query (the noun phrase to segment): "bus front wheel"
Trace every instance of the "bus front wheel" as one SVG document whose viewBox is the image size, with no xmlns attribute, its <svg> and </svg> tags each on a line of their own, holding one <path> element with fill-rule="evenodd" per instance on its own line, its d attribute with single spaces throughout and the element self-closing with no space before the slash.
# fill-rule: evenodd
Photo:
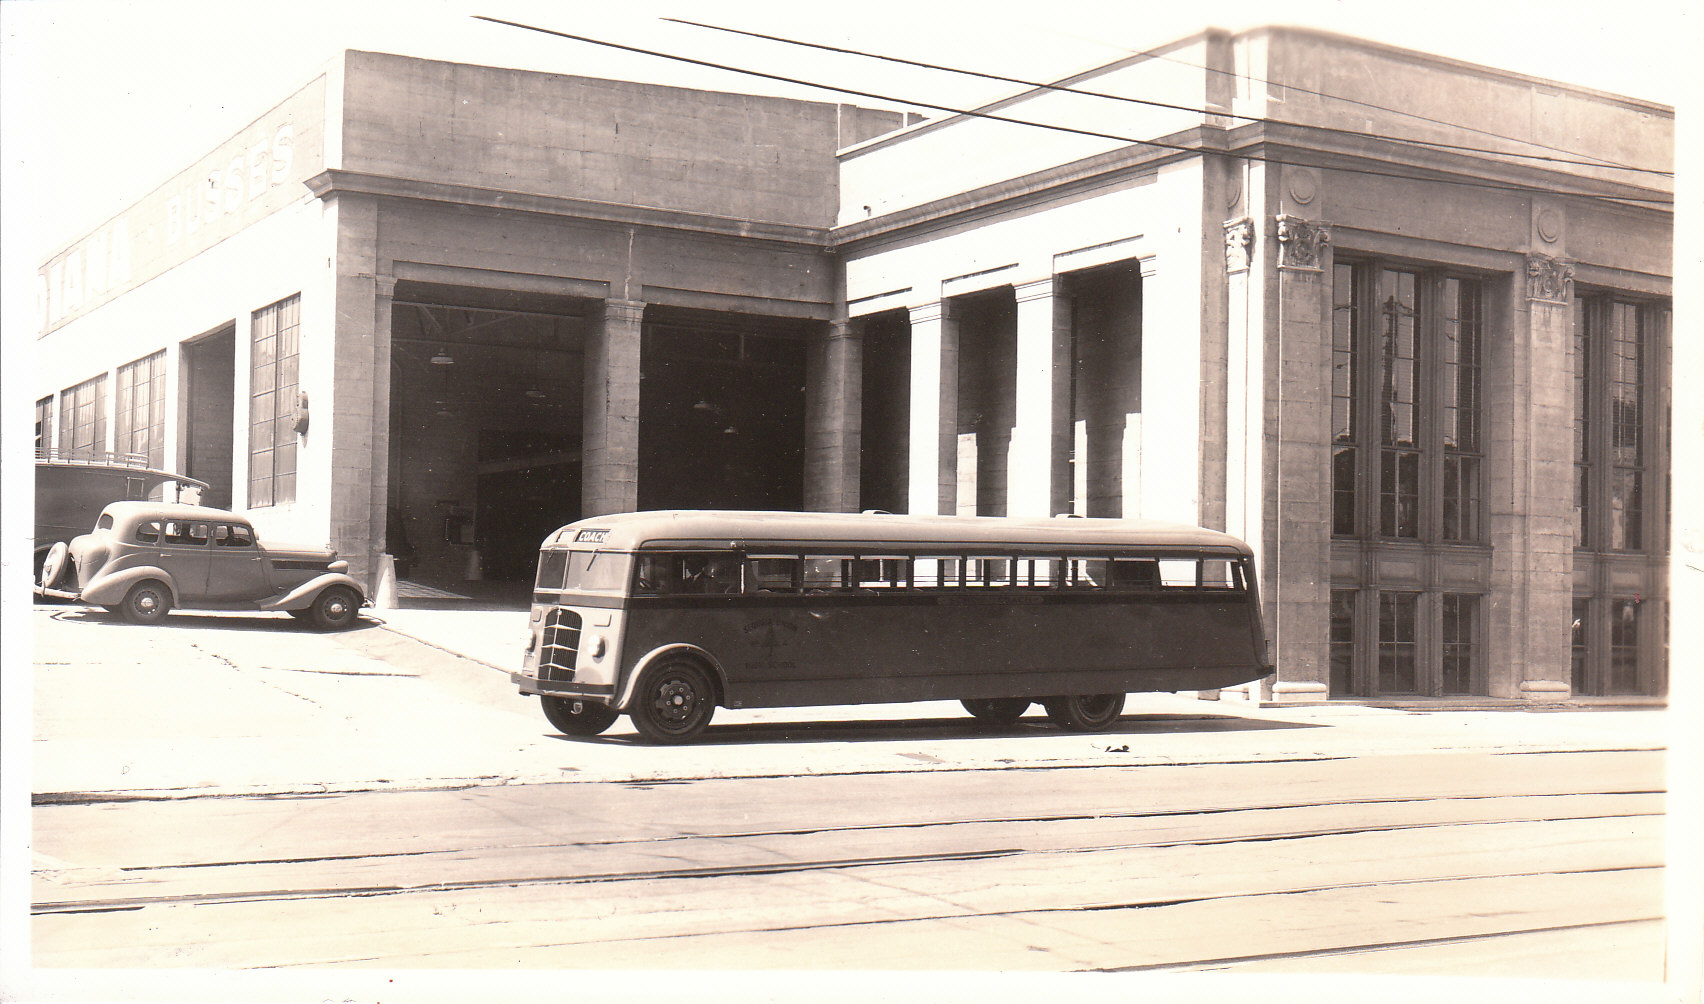
<svg viewBox="0 0 1704 1004">
<path fill-rule="evenodd" d="M 614 709 L 604 705 L 572 698 L 541 696 L 541 704 L 546 718 L 558 731 L 571 736 L 592 736 L 600 734 L 609 728 L 619 715 Z"/>
<path fill-rule="evenodd" d="M 701 734 L 708 725 L 715 708 L 714 686 L 708 673 L 697 664 L 686 660 L 671 660 L 648 668 L 641 677 L 634 693 L 628 712 L 634 726 L 643 738 L 653 743 L 668 744 L 687 742 Z"/>
<path fill-rule="evenodd" d="M 979 721 L 995 725 L 1009 725 L 1015 723 L 1028 709 L 1032 703 L 1030 698 L 981 698 L 965 699 L 960 702 L 970 714 Z"/>
<path fill-rule="evenodd" d="M 1109 728 L 1119 717 L 1123 709 L 1126 694 L 1106 694 L 1102 695 L 1080 695 L 1049 698 L 1042 702 L 1049 718 L 1066 730 L 1080 732 L 1098 732 Z"/>
</svg>

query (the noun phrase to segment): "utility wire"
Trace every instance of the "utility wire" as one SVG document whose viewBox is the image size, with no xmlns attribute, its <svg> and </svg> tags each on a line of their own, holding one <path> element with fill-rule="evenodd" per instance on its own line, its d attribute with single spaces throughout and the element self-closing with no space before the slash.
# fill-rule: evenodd
<svg viewBox="0 0 1704 1004">
<path fill-rule="evenodd" d="M 774 35 L 676 18 L 662 18 L 667 22 L 835 53 L 856 56 L 924 69 L 942 71 L 1038 89 L 1205 115 L 1216 115 L 1250 122 L 1297 127 L 1336 135 L 1365 136 L 1365 132 L 1324 126 L 1313 126 L 1279 119 L 1221 111 L 1014 77 Z M 1396 136 L 1378 136 L 1385 140 L 1418 146 L 1540 161 L 1575 166 L 1615 169 L 1672 177 L 1674 172 L 1628 165 L 1600 158 L 1577 160 L 1540 154 L 1529 154 Z M 1183 62 L 1187 66 L 1205 70 L 1214 68 Z M 1160 58 L 1157 52 L 1134 53 Z M 1553 150 L 1558 149 L 1535 143 L 1531 145 Z"/>
<path fill-rule="evenodd" d="M 1027 120 L 813 81 L 620 43 L 483 15 L 472 15 L 475 19 L 608 48 L 680 62 L 693 65 L 886 102 L 935 110 L 959 115 L 1192 154 L 1222 153 L 1200 147 L 1132 137 L 1069 126 Z M 1623 195 L 1600 191 L 1562 191 L 1531 186 L 1442 178 L 1428 178 L 1412 174 L 1379 171 L 1359 167 L 1346 169 L 1364 175 L 1414 181 L 1431 181 L 1444 184 L 1513 192 L 1615 198 L 1623 201 L 1672 206 L 1674 200 Z M 1228 154 L 1242 159 L 1266 163 L 1286 163 L 1280 160 L 1252 154 Z"/>
</svg>

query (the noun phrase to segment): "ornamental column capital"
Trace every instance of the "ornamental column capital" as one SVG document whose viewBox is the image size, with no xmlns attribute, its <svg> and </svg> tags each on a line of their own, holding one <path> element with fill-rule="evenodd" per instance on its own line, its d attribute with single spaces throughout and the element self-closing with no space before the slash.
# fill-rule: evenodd
<svg viewBox="0 0 1704 1004">
<path fill-rule="evenodd" d="M 1326 221 L 1312 221 L 1285 214 L 1280 214 L 1276 217 L 1279 248 L 1278 268 L 1309 271 L 1322 271 L 1324 252 L 1330 241 L 1330 223 Z"/>
<path fill-rule="evenodd" d="M 1527 255 L 1528 300 L 1566 305 L 1572 301 L 1572 288 L 1574 276 L 1574 260 L 1546 255 L 1539 253 L 1531 253 Z"/>
<path fill-rule="evenodd" d="M 1252 219 L 1246 217 L 1224 222 L 1224 233 L 1226 264 L 1226 273 L 1234 273 L 1248 270 L 1252 261 L 1255 238 L 1255 227 Z"/>
</svg>

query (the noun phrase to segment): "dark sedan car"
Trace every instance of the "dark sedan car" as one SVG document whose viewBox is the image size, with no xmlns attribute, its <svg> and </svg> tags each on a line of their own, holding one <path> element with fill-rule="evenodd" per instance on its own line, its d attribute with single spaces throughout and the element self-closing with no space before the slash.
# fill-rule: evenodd
<svg viewBox="0 0 1704 1004">
<path fill-rule="evenodd" d="M 109 504 L 102 512 L 93 531 L 52 547 L 43 564 L 39 592 L 103 607 L 135 623 L 157 623 L 171 608 L 283 610 L 324 630 L 342 629 L 353 623 L 366 599 L 361 584 L 347 574 L 348 562 L 337 559 L 335 550 L 323 547 L 280 546 L 259 541 L 250 522 L 226 510 L 184 504 L 128 501 Z"/>
</svg>

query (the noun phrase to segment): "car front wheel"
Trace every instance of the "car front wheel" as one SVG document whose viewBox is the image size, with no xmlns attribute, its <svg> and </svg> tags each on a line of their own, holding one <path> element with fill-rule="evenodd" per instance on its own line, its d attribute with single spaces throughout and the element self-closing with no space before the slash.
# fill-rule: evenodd
<svg viewBox="0 0 1704 1004">
<path fill-rule="evenodd" d="M 131 588 L 123 601 L 121 612 L 125 619 L 136 624 L 156 624 L 164 618 L 171 606 L 170 592 L 164 584 L 156 580 L 144 580 Z"/>
<path fill-rule="evenodd" d="M 360 599 L 353 590 L 345 586 L 328 586 L 317 595 L 312 605 L 308 608 L 310 621 L 317 628 L 324 631 L 339 630 L 349 627 L 359 614 Z"/>
</svg>

